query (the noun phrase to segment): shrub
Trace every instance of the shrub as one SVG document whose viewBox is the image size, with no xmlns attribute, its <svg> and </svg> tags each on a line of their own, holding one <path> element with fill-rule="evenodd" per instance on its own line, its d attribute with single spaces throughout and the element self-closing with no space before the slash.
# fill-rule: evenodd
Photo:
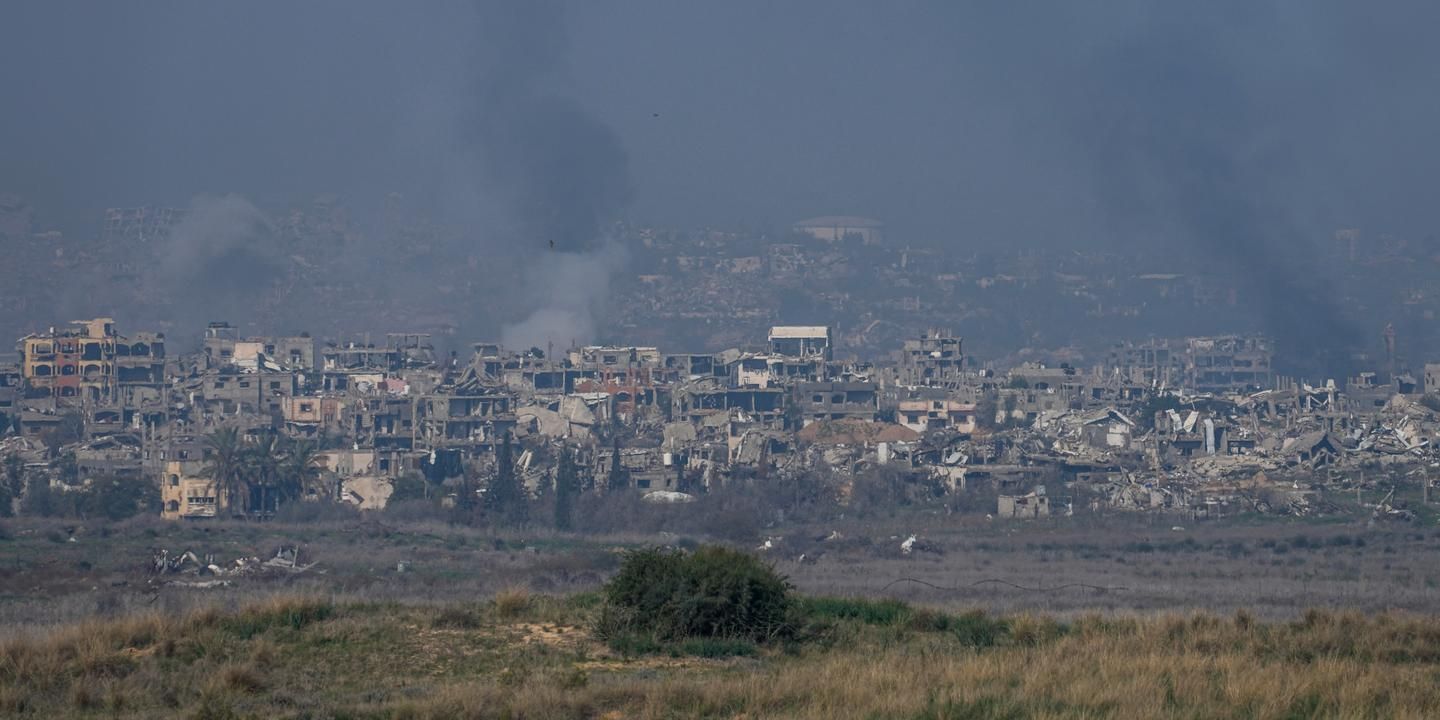
<svg viewBox="0 0 1440 720">
<path fill-rule="evenodd" d="M 967 646 L 977 648 L 986 648 L 995 646 L 1008 637 L 1010 633 L 1010 625 L 1004 620 L 991 618 L 982 611 L 976 610 L 954 617 L 950 624 L 950 628 L 960 642 Z"/>
<path fill-rule="evenodd" d="M 507 588 L 497 593 L 494 598 L 495 615 L 502 618 L 509 618 L 518 616 L 531 606 L 531 598 L 529 592 L 523 588 Z"/>
<path fill-rule="evenodd" d="M 79 509 L 88 516 L 120 520 L 142 513 L 159 512 L 159 493 L 154 483 L 144 480 L 113 477 L 102 477 L 93 481 L 88 489 L 77 500 Z"/>
<path fill-rule="evenodd" d="M 751 555 L 719 546 L 702 546 L 693 553 L 655 548 L 629 552 L 616 576 L 603 588 L 605 603 L 596 626 L 597 633 L 610 640 L 628 634 L 642 634 L 665 642 L 694 638 L 724 638 L 762 641 L 773 638 L 783 630 L 792 603 L 790 583 L 769 566 Z"/>
</svg>

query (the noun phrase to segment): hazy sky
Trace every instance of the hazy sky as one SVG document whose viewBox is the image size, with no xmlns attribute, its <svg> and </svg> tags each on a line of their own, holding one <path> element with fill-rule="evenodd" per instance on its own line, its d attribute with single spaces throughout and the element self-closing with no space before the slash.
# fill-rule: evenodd
<svg viewBox="0 0 1440 720">
<path fill-rule="evenodd" d="M 710 2 L 638 1 L 576 2 L 550 10 L 526 3 L 320 1 L 198 2 L 10 2 L 0 27 L 0 189 L 22 192 L 64 225 L 91 207 L 148 203 L 183 205 L 195 194 L 238 192 L 264 206 L 331 189 L 364 201 L 398 189 L 460 207 L 499 191 L 502 179 L 477 167 L 475 127 L 485 125 L 486 87 L 516 72 L 583 112 L 585 132 L 612 133 L 632 187 L 605 202 L 631 219 L 676 224 L 765 225 L 822 213 L 881 217 L 904 235 L 970 247 L 1002 247 L 1015 242 L 1068 246 L 1194 230 L 1192 217 L 1246 202 L 1307 234 L 1346 224 L 1407 234 L 1428 233 L 1433 225 L 1430 179 L 1440 155 L 1440 47 L 1432 40 L 1440 9 L 1435 3 L 1266 2 Z M 1200 184 L 1186 174 L 1193 165 L 1224 168 Z M 1223 194 L 1190 207 L 1195 192 Z"/>
</svg>

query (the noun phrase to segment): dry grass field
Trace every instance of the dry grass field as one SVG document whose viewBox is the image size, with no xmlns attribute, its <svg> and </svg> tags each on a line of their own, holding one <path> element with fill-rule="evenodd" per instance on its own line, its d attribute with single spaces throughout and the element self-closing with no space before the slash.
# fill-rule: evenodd
<svg viewBox="0 0 1440 720">
<path fill-rule="evenodd" d="M 728 657 L 708 657 L 707 648 L 631 656 L 611 650 L 588 631 L 596 596 L 540 597 L 514 592 L 491 601 L 442 605 L 338 604 L 315 598 L 277 598 L 229 612 L 206 610 L 175 616 L 154 614 L 80 624 L 40 638 L 8 641 L 0 650 L 0 713 L 16 717 L 229 718 L 247 717 L 446 718 L 1283 718 L 1340 717 L 1429 718 L 1440 715 L 1440 619 L 1315 611 L 1289 622 L 1262 623 L 1249 615 L 1082 616 L 1068 622 L 1041 615 L 944 614 L 885 603 L 813 601 L 816 627 L 807 641 L 749 649 Z"/>
<path fill-rule="evenodd" d="M 654 545 L 691 547 L 714 538 L 666 533 L 591 535 L 502 532 L 428 523 L 355 522 L 170 524 L 148 519 L 83 527 L 40 521 L 8 520 L 0 529 L 0 717 L 583 718 L 745 717 L 976 718 L 1440 717 L 1440 532 L 1426 525 L 1290 521 L 1176 524 L 1136 516 L 1006 523 L 919 514 L 768 530 L 769 548 L 758 552 L 805 596 L 870 599 L 806 601 L 823 611 L 803 639 L 755 646 L 707 644 L 654 648 L 618 647 L 595 636 L 596 590 L 618 569 L 625 550 Z M 269 557 L 280 547 L 299 547 L 310 571 L 243 575 L 156 575 L 149 566 L 155 549 L 213 555 L 221 567 L 240 557 Z M 899 547 L 912 533 L 921 539 L 908 555 Z M 826 616 L 826 603 L 860 610 Z"/>
</svg>

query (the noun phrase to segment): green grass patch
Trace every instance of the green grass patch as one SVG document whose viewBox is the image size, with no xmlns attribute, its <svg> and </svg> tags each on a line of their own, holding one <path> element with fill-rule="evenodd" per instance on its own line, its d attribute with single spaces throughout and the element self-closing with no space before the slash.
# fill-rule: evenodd
<svg viewBox="0 0 1440 720">
<path fill-rule="evenodd" d="M 740 638 L 692 638 L 678 643 L 673 646 L 679 655 L 707 658 L 754 657 L 758 652 L 758 647 L 754 642 Z"/>
<path fill-rule="evenodd" d="M 651 655 L 667 655 L 673 657 L 697 657 L 711 659 L 720 659 L 734 657 L 753 657 L 759 653 L 758 644 L 743 638 L 692 638 L 676 641 L 662 641 L 650 636 L 635 634 L 625 634 L 610 638 L 607 643 L 611 649 L 627 658 Z"/>
<path fill-rule="evenodd" d="M 915 612 L 908 604 L 892 599 L 874 600 L 859 598 L 833 597 L 804 597 L 797 604 L 797 611 L 804 617 L 814 620 L 854 621 L 868 625 L 893 625 L 908 620 Z"/>
<path fill-rule="evenodd" d="M 335 607 L 327 601 L 301 599 L 281 602 L 244 611 L 234 616 L 223 619 L 220 624 L 220 630 L 242 639 L 249 639 L 275 629 L 301 630 L 308 625 L 328 619 L 335 614 Z"/>
</svg>

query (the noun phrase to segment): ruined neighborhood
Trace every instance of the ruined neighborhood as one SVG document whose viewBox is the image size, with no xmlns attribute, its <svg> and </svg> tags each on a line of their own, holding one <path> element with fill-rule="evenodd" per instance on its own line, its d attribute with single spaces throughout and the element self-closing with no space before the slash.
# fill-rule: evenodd
<svg viewBox="0 0 1440 720">
<path fill-rule="evenodd" d="M 6 2 L 0 16 L 0 673 L 0 718 L 142 720 L 834 720 L 1440 719 L 1440 216 L 1436 200 L 1440 3 L 955 1 L 247 0 L 243 2 Z"/>
<path fill-rule="evenodd" d="M 858 361 L 829 326 L 779 325 L 739 346 L 712 353 L 637 345 L 514 349 L 477 341 L 466 354 L 439 352 L 427 333 L 396 333 L 360 341 L 297 336 L 246 336 L 224 321 L 209 322 L 195 352 L 173 353 L 165 334 L 128 328 L 121 318 L 94 318 L 24 336 L 16 344 L 17 363 L 0 368 L 0 405 L 9 512 L 60 513 L 66 496 L 87 496 L 120 483 L 134 489 L 106 508 L 69 505 L 77 513 L 155 514 L 181 522 L 234 517 L 264 519 L 295 503 L 342 503 L 378 511 L 397 501 L 422 501 L 444 518 L 569 494 L 633 493 L 652 503 L 681 503 L 722 487 L 810 483 L 846 506 L 859 483 L 885 478 L 888 502 L 1008 521 L 1091 513 L 1157 513 L 1193 521 L 1246 514 L 1320 516 L 1342 501 L 1371 509 L 1376 520 L 1411 520 L 1410 498 L 1427 502 L 1440 462 L 1434 443 L 1440 427 L 1440 364 L 1414 374 L 1387 369 L 1317 386 L 1278 374 L 1268 338 L 1256 335 L 1120 342 L 1091 367 L 1029 361 L 1002 368 L 967 357 L 965 339 L 945 330 L 925 330 L 872 361 Z"/>
</svg>

